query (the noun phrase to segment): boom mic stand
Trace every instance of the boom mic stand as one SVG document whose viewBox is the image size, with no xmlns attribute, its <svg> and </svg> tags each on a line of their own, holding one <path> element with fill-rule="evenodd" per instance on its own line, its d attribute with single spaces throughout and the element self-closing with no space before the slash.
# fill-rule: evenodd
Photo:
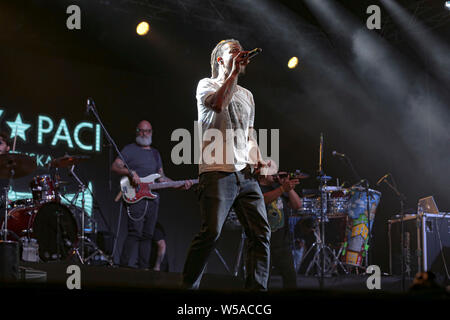
<svg viewBox="0 0 450 320">
<path fill-rule="evenodd" d="M 102 128 L 103 131 L 110 144 L 114 147 L 117 154 L 120 158 L 123 161 L 124 165 L 131 175 L 131 170 L 128 165 L 123 156 L 119 150 L 116 144 L 109 134 L 107 130 L 103 124 L 95 108 L 95 104 L 94 101 L 90 98 L 88 98 L 87 103 L 87 112 L 91 111 L 98 122 Z"/>
<path fill-rule="evenodd" d="M 95 103 L 94 103 L 93 99 L 89 98 L 87 100 L 87 106 L 86 111 L 87 113 L 92 112 L 97 121 L 100 125 L 110 145 L 113 146 L 118 156 L 122 161 L 125 167 L 128 171 L 131 177 L 131 175 L 132 171 L 128 165 L 116 144 L 108 132 L 100 118 L 95 107 Z M 108 148 L 111 150 L 111 147 Z"/>
</svg>

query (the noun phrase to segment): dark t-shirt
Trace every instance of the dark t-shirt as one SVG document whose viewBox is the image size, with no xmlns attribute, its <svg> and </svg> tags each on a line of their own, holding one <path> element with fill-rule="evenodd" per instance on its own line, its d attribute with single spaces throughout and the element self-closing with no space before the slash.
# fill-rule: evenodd
<svg viewBox="0 0 450 320">
<path fill-rule="evenodd" d="M 285 245 L 289 243 L 289 239 L 288 212 L 287 208 L 288 208 L 289 197 L 288 197 L 287 193 L 283 193 L 280 197 L 270 203 L 266 204 L 266 208 L 268 220 L 271 227 L 272 234 L 271 245 L 274 246 L 280 246 Z M 267 193 L 281 186 L 277 183 L 270 186 L 260 185 L 261 189 L 263 193 Z"/>
<path fill-rule="evenodd" d="M 149 149 L 144 149 L 135 143 L 126 145 L 121 152 L 124 158 L 130 169 L 136 171 L 139 177 L 145 177 L 151 174 L 158 173 L 162 167 L 162 162 L 160 154 L 157 149 L 153 148 Z"/>
</svg>

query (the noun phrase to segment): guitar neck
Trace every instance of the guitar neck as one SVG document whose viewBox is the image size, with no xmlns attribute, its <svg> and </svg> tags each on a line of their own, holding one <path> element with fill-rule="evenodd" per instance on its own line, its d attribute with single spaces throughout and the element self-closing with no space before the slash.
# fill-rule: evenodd
<svg viewBox="0 0 450 320">
<path fill-rule="evenodd" d="M 198 179 L 193 179 L 195 180 L 187 180 L 175 181 L 156 183 L 146 183 L 150 189 L 154 190 L 155 189 L 161 189 L 168 188 L 179 187 L 184 185 L 186 181 L 190 181 L 194 184 L 198 183 Z"/>
</svg>

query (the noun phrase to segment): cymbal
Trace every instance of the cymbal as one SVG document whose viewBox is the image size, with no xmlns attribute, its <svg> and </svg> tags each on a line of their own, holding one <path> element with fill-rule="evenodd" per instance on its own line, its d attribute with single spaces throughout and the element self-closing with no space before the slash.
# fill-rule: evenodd
<svg viewBox="0 0 450 320">
<path fill-rule="evenodd" d="M 80 163 L 80 162 L 88 160 L 91 157 L 85 156 L 71 156 L 67 155 L 62 157 L 52 160 L 50 164 L 50 167 L 61 168 L 69 167 L 76 164 Z"/>
<path fill-rule="evenodd" d="M 20 178 L 25 176 L 31 173 L 36 170 L 37 166 L 35 158 L 22 154 L 17 154 L 10 153 L 6 154 L 0 154 L 0 179 L 9 179 L 11 176 L 11 170 L 14 170 L 14 174 L 13 178 Z"/>
<path fill-rule="evenodd" d="M 58 186 L 62 186 L 71 184 L 71 182 L 67 181 L 63 181 L 59 180 L 55 182 Z"/>
<path fill-rule="evenodd" d="M 310 177 L 311 176 L 305 173 L 296 173 L 295 176 L 297 179 L 306 179 Z"/>
<path fill-rule="evenodd" d="M 343 188 L 338 186 L 325 186 L 324 185 L 323 190 L 329 192 L 339 191 L 343 190 Z"/>
<path fill-rule="evenodd" d="M 310 175 L 299 171 L 297 171 L 293 173 L 279 173 L 274 176 L 278 176 L 281 178 L 288 177 L 292 179 L 306 179 L 310 177 Z"/>
</svg>

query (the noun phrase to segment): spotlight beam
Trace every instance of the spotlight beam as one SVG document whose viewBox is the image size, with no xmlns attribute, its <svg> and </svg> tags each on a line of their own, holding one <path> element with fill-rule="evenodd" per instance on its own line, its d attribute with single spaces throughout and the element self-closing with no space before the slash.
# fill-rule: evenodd
<svg viewBox="0 0 450 320">
<path fill-rule="evenodd" d="M 390 0 L 380 0 L 392 16 L 397 20 L 400 27 L 413 42 L 417 44 L 415 47 L 417 51 L 432 70 L 433 73 L 445 84 L 450 85 L 450 47 L 444 43 L 428 30 L 421 22 L 416 19 L 413 19 L 411 15 L 394 1 Z"/>
<path fill-rule="evenodd" d="M 375 95 L 381 98 L 385 105 L 380 107 L 388 107 L 396 116 L 389 133 L 379 132 L 385 144 L 391 140 L 390 135 L 397 133 L 406 148 L 410 150 L 410 154 L 420 154 L 425 146 L 433 154 L 445 153 L 446 157 L 433 157 L 436 165 L 446 169 L 449 164 L 442 165 L 443 159 L 448 159 L 448 148 L 444 151 L 436 147 L 440 145 L 442 141 L 448 141 L 450 134 L 448 130 L 449 114 L 444 96 L 433 82 L 427 80 L 422 70 L 404 56 L 399 54 L 383 39 L 376 34 L 364 28 L 354 28 L 355 23 L 349 20 L 356 20 L 334 1 L 305 0 L 305 2 L 324 27 L 332 31 L 339 30 L 340 33 L 330 32 L 335 37 L 344 37 L 354 55 L 353 69 L 362 81 L 370 84 Z M 417 160 L 424 170 L 428 170 L 431 159 L 419 158 Z M 429 141 L 424 140 L 423 136 L 430 136 Z M 444 185 L 442 180 L 435 183 Z M 397 144 L 394 150 L 398 148 Z"/>
</svg>

